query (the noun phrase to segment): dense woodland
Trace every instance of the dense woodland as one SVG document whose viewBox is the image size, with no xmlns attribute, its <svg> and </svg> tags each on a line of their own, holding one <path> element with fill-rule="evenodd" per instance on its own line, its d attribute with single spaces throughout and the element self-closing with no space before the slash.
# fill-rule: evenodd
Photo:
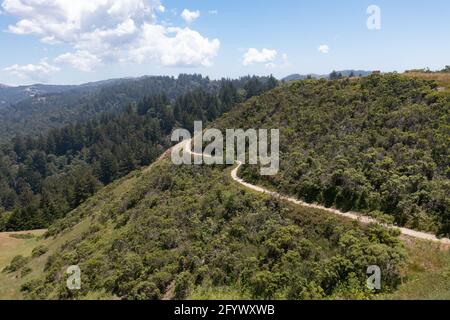
<svg viewBox="0 0 450 320">
<path fill-rule="evenodd" d="M 279 175 L 264 178 L 260 177 L 258 167 L 246 166 L 240 175 L 257 184 L 264 184 L 287 194 L 291 194 L 308 202 L 316 202 L 346 210 L 353 210 L 394 221 L 398 225 L 435 232 L 439 235 L 450 235 L 450 155 L 449 151 L 450 135 L 450 93 L 433 81 L 393 74 L 387 75 L 375 75 L 360 79 L 345 79 L 332 81 L 320 80 L 307 80 L 286 85 L 237 107 L 215 126 L 226 128 L 230 126 L 248 128 L 281 128 L 281 170 Z"/>
<path fill-rule="evenodd" d="M 265 78 L 248 77 L 237 80 L 223 80 L 218 84 L 200 76 L 180 76 L 175 83 L 177 90 L 186 92 L 173 100 L 176 93 L 168 86 L 166 92 L 164 83 L 157 89 L 161 92 L 148 95 L 136 104 L 131 104 L 121 112 L 108 112 L 87 122 L 68 125 L 37 136 L 17 136 L 0 149 L 0 230 L 23 230 L 47 227 L 54 220 L 62 217 L 95 193 L 100 188 L 125 175 L 139 167 L 149 165 L 171 145 L 169 137 L 175 127 L 192 129 L 194 120 L 203 120 L 206 124 L 228 111 L 237 103 L 275 87 L 278 83 L 273 77 Z M 137 96 L 139 91 L 148 92 L 148 87 L 134 88 Z M 174 79 L 166 78 L 169 83 Z"/>
<path fill-rule="evenodd" d="M 25 135 L 30 134 L 34 135 L 43 134 L 53 128 L 60 128 L 68 124 L 83 123 L 106 112 L 120 114 L 129 104 L 138 102 L 149 96 L 164 93 L 171 102 L 190 91 L 196 89 L 200 89 L 209 94 L 217 93 L 220 89 L 224 80 L 211 80 L 200 75 L 192 75 L 182 74 L 177 77 L 160 76 L 112 80 L 77 86 L 35 86 L 24 89 L 30 97 L 26 99 L 22 99 L 14 103 L 0 106 L 0 143 L 9 141 L 18 134 Z M 251 83 L 261 81 L 272 87 L 276 81 L 273 77 L 265 77 L 259 78 L 247 76 L 229 81 L 239 90 L 247 86 L 248 91 L 243 95 L 253 96 L 265 88 L 258 83 Z M 19 88 L 4 88 L 1 90 L 14 92 Z M 0 92 L 0 101 L 2 98 L 2 92 Z"/>
</svg>

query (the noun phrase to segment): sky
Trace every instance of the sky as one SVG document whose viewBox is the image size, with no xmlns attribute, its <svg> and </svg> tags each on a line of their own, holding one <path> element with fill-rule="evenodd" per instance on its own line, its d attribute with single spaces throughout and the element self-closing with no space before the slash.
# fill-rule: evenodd
<svg viewBox="0 0 450 320">
<path fill-rule="evenodd" d="M 237 77 L 249 74 L 265 75 L 272 74 L 279 78 L 295 73 L 307 74 L 311 73 L 326 74 L 333 70 L 354 69 L 390 71 L 402 71 L 415 68 L 441 69 L 450 63 L 450 0 L 347 0 L 343 1 L 327 0 L 302 1 L 298 0 L 53 0 L 0 0 L 0 83 L 10 85 L 39 83 L 76 84 L 107 79 L 148 75 L 177 75 L 181 73 L 199 73 L 212 78 Z"/>
</svg>

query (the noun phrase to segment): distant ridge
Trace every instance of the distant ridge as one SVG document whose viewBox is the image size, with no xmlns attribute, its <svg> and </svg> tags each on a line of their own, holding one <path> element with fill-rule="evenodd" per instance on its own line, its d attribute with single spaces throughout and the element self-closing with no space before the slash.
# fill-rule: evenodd
<svg viewBox="0 0 450 320">
<path fill-rule="evenodd" d="M 112 79 L 86 83 L 78 85 L 62 85 L 40 84 L 25 85 L 15 86 L 11 86 L 0 84 L 0 105 L 4 106 L 18 103 L 27 99 L 48 94 L 60 94 L 78 91 L 80 94 L 92 92 L 95 90 L 114 85 L 140 79 L 141 78 L 121 78 L 119 79 Z"/>
<path fill-rule="evenodd" d="M 308 74 L 304 75 L 300 74 L 291 74 L 281 80 L 283 81 L 291 81 L 304 80 L 308 78 L 318 79 L 325 78 L 329 78 L 329 74 L 322 74 L 324 75 L 316 74 Z M 343 70 L 341 71 L 336 71 L 336 73 L 340 74 L 344 77 L 348 77 L 352 74 L 352 72 L 355 77 L 363 77 L 368 76 L 373 73 L 372 71 L 360 70 Z"/>
<path fill-rule="evenodd" d="M 310 78 L 317 79 L 329 77 L 325 75 L 311 74 L 306 75 L 298 74 L 293 74 L 281 79 L 284 81 L 291 81 L 304 80 Z"/>
</svg>

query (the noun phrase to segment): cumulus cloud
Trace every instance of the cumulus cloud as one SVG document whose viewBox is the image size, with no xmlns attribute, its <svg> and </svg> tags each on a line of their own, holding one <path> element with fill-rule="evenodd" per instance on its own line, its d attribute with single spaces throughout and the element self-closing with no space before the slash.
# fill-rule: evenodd
<svg viewBox="0 0 450 320">
<path fill-rule="evenodd" d="M 318 51 L 325 54 L 329 53 L 330 49 L 328 45 L 324 44 L 325 45 L 321 45 L 318 47 Z"/>
<path fill-rule="evenodd" d="M 34 64 L 20 65 L 16 64 L 6 68 L 4 68 L 4 71 L 23 79 L 28 79 L 34 81 L 43 82 L 47 82 L 52 74 L 56 73 L 60 70 L 58 67 L 51 65 L 47 62 L 47 59 L 42 59 L 38 64 Z"/>
<path fill-rule="evenodd" d="M 166 10 L 159 0 L 4 0 L 2 6 L 4 11 L 18 18 L 17 23 L 8 27 L 9 32 L 22 35 L 26 34 L 37 35 L 45 44 L 64 44 L 69 45 L 73 48 L 73 52 L 69 52 L 56 58 L 55 62 L 69 64 L 78 69 L 89 72 L 104 63 L 111 63 L 125 61 L 142 62 L 154 61 L 165 66 L 209 66 L 221 47 L 218 39 L 208 39 L 196 31 L 188 28 L 172 28 L 159 24 L 156 16 Z M 195 11 L 190 17 L 192 22 L 196 15 Z"/>
<path fill-rule="evenodd" d="M 200 17 L 200 11 L 196 10 L 197 11 L 191 11 L 187 9 L 184 9 L 182 13 L 181 12 L 181 16 L 187 23 L 191 23 Z"/>
<path fill-rule="evenodd" d="M 74 53 L 66 53 L 59 56 L 55 59 L 55 63 L 66 64 L 70 65 L 74 68 L 82 71 L 89 72 L 93 70 L 102 64 L 101 60 L 96 56 L 92 54 L 87 51 L 77 51 Z"/>
<path fill-rule="evenodd" d="M 260 52 L 259 50 L 254 48 L 250 48 L 244 55 L 243 62 L 243 66 L 247 66 L 259 63 L 265 63 L 267 67 L 273 66 L 273 63 L 277 57 L 277 53 L 278 54 L 276 50 L 264 49 L 263 48 Z"/>
<path fill-rule="evenodd" d="M 212 59 L 217 53 L 221 43 L 216 39 L 211 41 L 203 37 L 199 33 L 188 28 L 167 28 L 157 25 L 146 24 L 143 28 L 143 33 L 139 43 L 134 46 L 129 48 L 126 61 L 139 63 L 152 56 L 160 60 L 163 66 L 178 66 L 178 67 L 199 65 L 204 66 L 210 66 L 212 63 Z"/>
</svg>

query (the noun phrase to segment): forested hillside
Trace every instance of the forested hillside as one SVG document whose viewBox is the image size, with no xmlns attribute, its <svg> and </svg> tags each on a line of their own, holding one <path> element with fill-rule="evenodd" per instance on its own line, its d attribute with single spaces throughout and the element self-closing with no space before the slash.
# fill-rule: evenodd
<svg viewBox="0 0 450 320">
<path fill-rule="evenodd" d="M 316 202 L 346 210 L 353 210 L 379 217 L 388 217 L 399 225 L 434 232 L 440 235 L 450 235 L 450 156 L 449 152 L 450 134 L 450 93 L 438 82 L 417 77 L 391 74 L 373 76 L 356 80 L 306 80 L 285 85 L 237 107 L 216 125 L 222 128 L 234 127 L 255 128 L 279 128 L 281 132 L 281 170 L 279 175 L 262 178 L 258 173 L 258 168 L 249 166 L 243 169 L 241 175 L 246 179 L 256 184 L 266 185 L 309 202 Z"/>
<path fill-rule="evenodd" d="M 169 137 L 175 127 L 193 129 L 193 120 L 201 120 L 208 123 L 229 110 L 237 103 L 273 88 L 278 84 L 274 78 L 242 78 L 238 80 L 224 80 L 217 83 L 201 77 L 181 76 L 173 84 L 177 89 L 168 86 L 165 91 L 163 83 L 157 89 L 152 83 L 150 87 L 132 88 L 136 95 L 161 89 L 160 93 L 151 94 L 136 104 L 131 104 L 120 113 L 105 113 L 96 119 L 51 130 L 48 134 L 13 138 L 11 143 L 0 148 L 0 231 L 9 230 L 23 230 L 47 227 L 54 220 L 62 217 L 95 193 L 101 187 L 125 175 L 139 167 L 149 165 L 171 145 Z M 203 87 L 212 87 L 207 90 L 192 84 L 194 78 L 198 84 L 203 83 Z M 184 90 L 187 92 L 177 98 L 171 99 Z M 171 83 L 171 77 L 164 80 Z"/>
<path fill-rule="evenodd" d="M 321 211 L 293 207 L 267 196 L 245 191 L 230 179 L 228 167 L 175 166 L 167 159 L 143 171 L 137 171 L 126 178 L 111 184 L 49 229 L 46 239 L 33 257 L 18 258 L 0 277 L 0 283 L 7 284 L 10 278 L 17 276 L 9 290 L 20 290 L 24 298 L 79 299 L 87 298 L 156 299 L 212 298 L 299 299 L 343 298 L 363 299 L 375 296 L 366 287 L 367 265 L 379 265 L 383 271 L 383 292 L 389 292 L 400 283 L 400 268 L 405 258 L 405 250 L 393 231 L 388 231 L 378 226 L 361 227 L 348 221 L 342 221 Z M 75 264 L 82 269 L 82 290 L 70 292 L 66 287 L 66 268 Z"/>
<path fill-rule="evenodd" d="M 76 86 L 33 86 L 26 88 L 29 98 L 23 100 L 23 97 L 11 105 L 0 105 L 0 143 L 7 142 L 16 135 L 42 134 L 53 128 L 59 128 L 65 125 L 89 121 L 105 112 L 113 112 L 120 113 L 131 103 L 136 103 L 148 96 L 164 93 L 171 102 L 190 91 L 198 88 L 208 93 L 217 93 L 225 79 L 214 81 L 200 75 L 193 75 L 181 74 L 177 78 L 165 76 L 145 77 L 133 79 L 120 79 Z M 272 77 L 266 77 L 258 78 L 249 76 L 229 81 L 239 90 L 247 86 L 248 91 L 251 96 L 255 95 L 261 88 L 258 83 L 252 85 L 252 82 L 261 82 L 273 85 L 277 81 Z M 21 88 L 6 88 L 1 90 L 14 93 Z"/>
</svg>

